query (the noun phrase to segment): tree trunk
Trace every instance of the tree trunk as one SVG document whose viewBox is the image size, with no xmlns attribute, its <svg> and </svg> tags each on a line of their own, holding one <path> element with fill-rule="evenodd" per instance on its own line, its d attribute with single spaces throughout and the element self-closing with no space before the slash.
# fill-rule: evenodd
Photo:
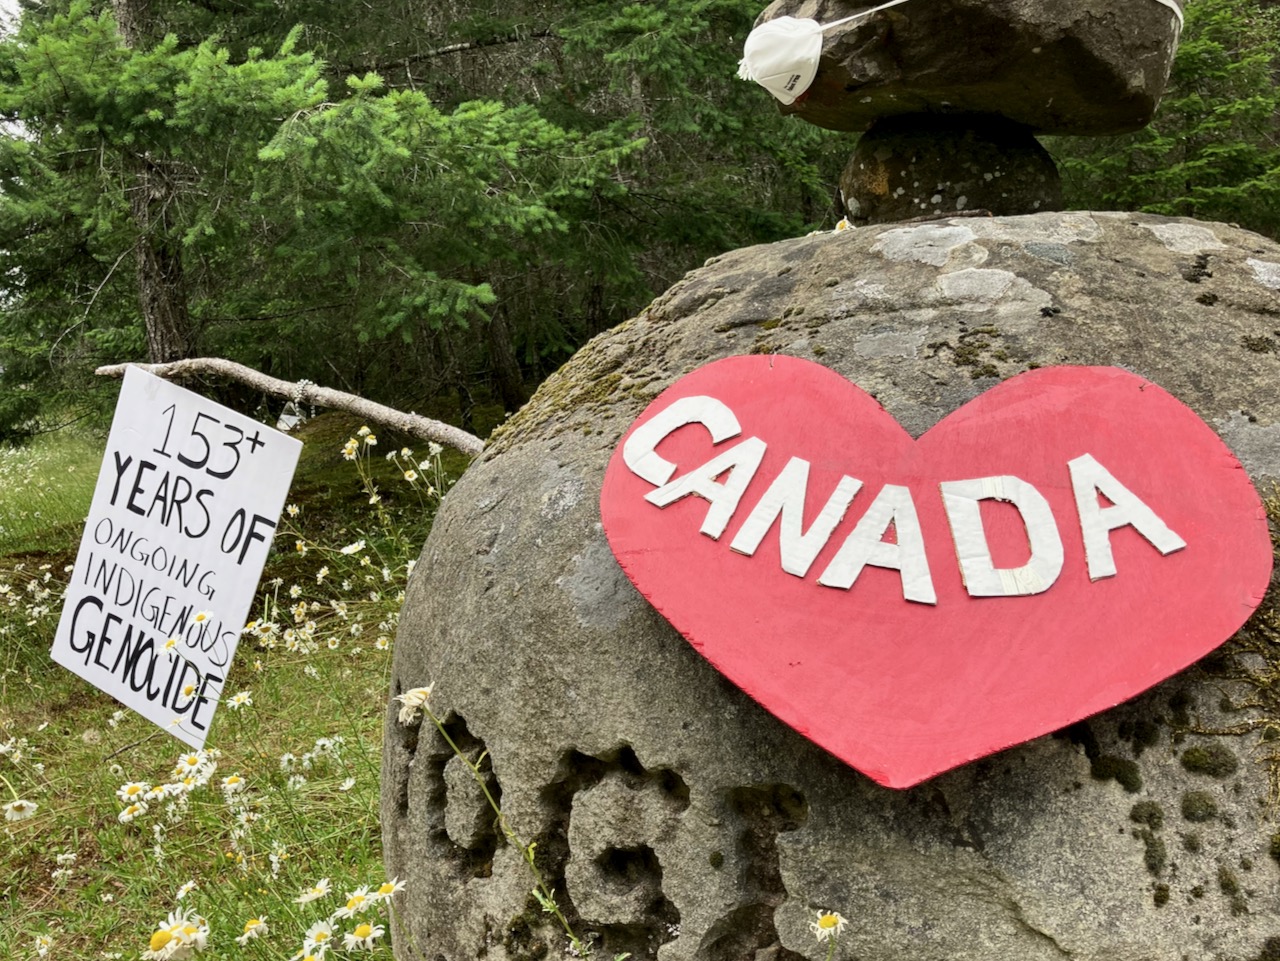
<svg viewBox="0 0 1280 961">
<path fill-rule="evenodd" d="M 174 200 L 175 189 L 166 175 L 163 165 L 145 153 L 126 157 L 126 170 L 132 182 L 129 192 L 131 212 L 138 234 L 136 253 L 139 302 L 147 335 L 149 360 L 153 363 L 165 363 L 189 357 L 194 353 L 195 339 L 186 296 L 180 246 L 170 239 L 169 209 Z M 114 13 L 122 38 L 129 47 L 137 47 L 150 42 L 155 33 L 150 0 L 112 0 Z"/>
<path fill-rule="evenodd" d="M 500 308 L 494 311 L 489 322 L 490 357 L 493 365 L 493 373 L 497 395 L 506 412 L 514 412 L 524 404 L 527 398 L 525 391 L 522 372 L 516 357 L 504 308 Z"/>
<path fill-rule="evenodd" d="M 183 277 L 181 249 L 167 239 L 168 227 L 167 208 L 172 199 L 172 188 L 161 171 L 146 155 L 128 158 L 134 183 L 131 192 L 131 210 L 139 234 L 136 251 L 139 300 L 147 334 L 150 363 L 166 363 L 192 356 L 195 344 Z"/>
<path fill-rule="evenodd" d="M 134 48 L 146 44 L 152 37 L 150 0 L 112 0 L 113 11 L 119 31 L 127 46 Z"/>
</svg>

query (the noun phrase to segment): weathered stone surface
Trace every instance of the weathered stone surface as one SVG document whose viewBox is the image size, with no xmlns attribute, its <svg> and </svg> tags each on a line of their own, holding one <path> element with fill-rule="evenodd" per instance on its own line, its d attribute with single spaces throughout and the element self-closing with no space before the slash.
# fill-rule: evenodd
<svg viewBox="0 0 1280 961">
<path fill-rule="evenodd" d="M 485 796 L 484 789 L 488 784 L 483 785 L 475 777 L 467 761 L 474 765 L 478 759 L 478 752 L 473 751 L 466 757 L 455 755 L 449 758 L 444 767 L 443 776 L 445 795 L 444 828 L 449 839 L 455 844 L 468 850 L 480 846 L 493 831 L 492 826 L 496 816 Z"/>
<path fill-rule="evenodd" d="M 829 32 L 815 79 L 806 95 L 782 110 L 825 128 L 850 131 L 863 131 L 877 118 L 907 113 L 972 113 L 1000 115 L 1043 133 L 1112 134 L 1135 130 L 1148 123 L 1168 81 L 1178 24 L 1172 10 L 1155 0 L 912 0 Z M 876 5 L 838 0 L 777 0 L 762 13 L 760 22 L 785 15 L 830 23 Z"/>
<path fill-rule="evenodd" d="M 991 122 L 989 118 L 906 115 L 879 120 L 860 140 L 839 181 L 846 214 L 855 226 L 896 222 L 932 214 L 944 214 L 968 210 L 1006 216 L 1062 209 L 1061 181 L 1052 158 L 1026 129 L 1006 121 Z"/>
<path fill-rule="evenodd" d="M 392 694 L 435 680 L 433 704 L 464 751 L 488 750 L 494 791 L 522 841 L 538 841 L 538 863 L 578 932 L 598 934 L 603 958 L 624 950 L 664 961 L 825 958 L 807 926 L 817 908 L 837 909 L 850 920 L 838 956 L 869 961 L 1248 961 L 1280 952 L 1280 870 L 1266 764 L 1280 735 L 1280 700 L 1267 681 L 1278 665 L 1274 646 L 1244 634 L 1221 654 L 1106 714 L 899 792 L 879 787 L 786 728 L 723 679 L 635 592 L 612 558 L 599 524 L 598 495 L 605 465 L 621 434 L 649 401 L 682 374 L 723 355 L 775 351 L 816 359 L 860 383 L 916 435 L 999 379 L 1039 364 L 1123 364 L 1190 403 L 1238 453 L 1260 485 L 1280 479 L 1280 291 L 1280 245 L 1228 226 L 1129 214 L 1065 213 L 862 228 L 732 252 L 687 276 L 638 317 L 587 344 L 507 425 L 446 498 L 412 581 L 397 640 Z M 533 882 L 519 851 L 488 830 L 452 830 L 451 804 L 478 803 L 446 774 L 451 752 L 431 726 L 399 725 L 394 708 L 387 713 L 382 809 L 388 870 L 408 880 L 397 957 L 443 961 L 561 957 L 565 941 L 529 895 Z"/>
</svg>

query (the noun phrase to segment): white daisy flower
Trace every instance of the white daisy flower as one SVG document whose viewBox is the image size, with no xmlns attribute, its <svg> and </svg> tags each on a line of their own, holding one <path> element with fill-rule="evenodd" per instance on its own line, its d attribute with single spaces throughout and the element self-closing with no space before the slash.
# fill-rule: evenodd
<svg viewBox="0 0 1280 961">
<path fill-rule="evenodd" d="M 242 934 L 235 939 L 238 943 L 242 945 L 246 944 L 250 941 L 268 933 L 269 929 L 266 919 L 267 915 L 264 913 L 258 917 L 252 918 L 245 922 Z"/>
<path fill-rule="evenodd" d="M 396 894 L 403 890 L 407 883 L 396 878 L 394 878 L 389 881 L 383 883 L 374 894 L 374 898 L 379 901 L 389 900 Z"/>
<path fill-rule="evenodd" d="M 7 803 L 3 807 L 5 821 L 20 821 L 34 816 L 39 807 L 37 803 L 21 799 Z"/>
<path fill-rule="evenodd" d="M 353 891 L 348 893 L 348 899 L 345 905 L 334 912 L 333 918 L 352 918 L 366 910 L 376 903 L 367 886 L 363 886 Z"/>
<path fill-rule="evenodd" d="M 406 725 L 413 723 L 428 701 L 432 692 L 433 684 L 425 687 L 416 688 L 399 695 L 395 699 L 402 704 L 398 715 L 399 723 Z"/>
<path fill-rule="evenodd" d="M 116 793 L 119 799 L 127 803 L 131 803 L 140 800 L 150 791 L 152 786 L 148 783 L 144 782 L 128 782 L 120 787 Z"/>
<path fill-rule="evenodd" d="M 246 786 L 244 779 L 238 775 L 233 774 L 221 780 L 221 788 L 225 795 L 230 796 L 243 792 Z"/>
<path fill-rule="evenodd" d="M 344 935 L 343 946 L 345 950 L 361 950 L 372 951 L 374 947 L 374 942 L 385 933 L 385 928 L 381 925 L 373 925 L 366 922 L 357 926 L 353 932 Z"/>
<path fill-rule="evenodd" d="M 316 900 L 329 894 L 330 890 L 330 883 L 329 878 L 323 878 L 313 886 L 303 892 L 295 899 L 295 903 L 300 904 L 304 904 Z"/>
<path fill-rule="evenodd" d="M 128 823 L 145 814 L 148 810 L 148 805 L 143 801 L 139 801 L 129 805 L 117 815 L 119 823 Z"/>
<path fill-rule="evenodd" d="M 835 939 L 839 937 L 848 923 L 846 919 L 837 912 L 831 912 L 819 910 L 816 913 L 816 920 L 810 922 L 809 927 L 819 942 Z"/>
<path fill-rule="evenodd" d="M 175 766 L 175 773 L 182 774 L 197 771 L 208 762 L 208 755 L 202 749 L 182 755 L 178 760 Z"/>
<path fill-rule="evenodd" d="M 304 942 L 303 947 L 304 951 L 318 951 L 322 955 L 332 943 L 333 933 L 333 927 L 329 922 L 321 920 L 311 925 L 304 934 Z"/>
<path fill-rule="evenodd" d="M 168 919 L 150 936 L 149 949 L 141 954 L 143 961 L 179 961 L 204 950 L 207 945 L 209 931 L 207 922 L 192 911 L 170 913 Z"/>
</svg>

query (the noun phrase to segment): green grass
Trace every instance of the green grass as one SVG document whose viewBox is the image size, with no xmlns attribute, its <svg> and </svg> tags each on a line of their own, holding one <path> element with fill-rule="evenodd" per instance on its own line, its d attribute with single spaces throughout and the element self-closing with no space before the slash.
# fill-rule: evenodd
<svg viewBox="0 0 1280 961">
<path fill-rule="evenodd" d="M 410 561 L 424 540 L 439 495 L 427 488 L 448 486 L 427 451 L 384 459 L 390 439 L 360 443 L 357 461 L 345 460 L 340 451 L 359 423 L 329 414 L 303 428 L 304 451 L 289 499 L 301 509 L 282 521 L 252 617 L 277 624 L 274 632 L 242 638 L 225 692 L 250 691 L 252 704 L 236 710 L 220 706 L 206 744 L 220 752 L 208 782 L 179 800 L 154 800 L 147 812 L 123 824 L 117 791 L 128 782 L 171 783 L 184 745 L 48 660 L 62 591 L 92 491 L 103 445 L 81 437 L 51 436 L 30 450 L 0 453 L 0 802 L 21 799 L 39 805 L 33 817 L 0 824 L 0 961 L 37 958 L 37 937 L 48 936 L 50 959 L 140 958 L 171 910 L 190 909 L 208 922 L 208 945 L 201 958 L 289 959 L 299 953 L 307 927 L 329 918 L 358 886 L 383 884 L 378 813 L 381 736 L 394 628 Z M 336 957 L 344 957 L 341 936 L 365 920 L 388 930 L 363 957 L 389 958 L 394 899 L 354 918 L 333 920 Z M 247 920 L 266 915 L 267 934 L 238 945 Z M 326 877 L 330 895 L 301 905 L 294 899 Z M 243 779 L 247 789 L 227 797 L 218 785 L 232 774 Z M 193 879 L 198 886 L 178 902 L 177 889 Z M 340 549 L 361 540 L 365 548 L 345 555 Z"/>
<path fill-rule="evenodd" d="M 75 549 L 83 519 L 89 507 L 104 447 L 103 442 L 87 435 L 62 431 L 40 436 L 31 445 L 15 448 L 0 445 L 0 557 L 24 553 L 62 553 Z"/>
</svg>

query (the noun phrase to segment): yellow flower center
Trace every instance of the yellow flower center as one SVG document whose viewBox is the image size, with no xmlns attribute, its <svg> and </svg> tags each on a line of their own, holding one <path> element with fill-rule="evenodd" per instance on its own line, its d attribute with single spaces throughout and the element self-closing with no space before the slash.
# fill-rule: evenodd
<svg viewBox="0 0 1280 961">
<path fill-rule="evenodd" d="M 372 933 L 372 926 L 368 923 L 363 923 L 356 928 L 354 934 L 357 939 L 364 939 L 369 937 Z"/>
<path fill-rule="evenodd" d="M 182 692 L 183 696 L 187 696 L 189 697 L 193 695 L 195 691 L 196 687 L 194 684 L 188 684 L 183 687 Z"/>
<path fill-rule="evenodd" d="M 193 938 L 200 931 L 195 925 L 187 924 L 181 928 L 183 934 L 189 939 Z"/>
<path fill-rule="evenodd" d="M 388 882 L 381 885 L 378 892 L 381 895 L 385 896 L 394 893 L 394 885 Z"/>
<path fill-rule="evenodd" d="M 350 898 L 346 906 L 349 911 L 360 907 L 366 899 L 363 895 L 357 894 Z"/>
<path fill-rule="evenodd" d="M 159 951 L 165 947 L 173 938 L 172 934 L 169 930 L 161 929 L 155 931 L 152 935 L 149 942 L 150 950 L 154 952 Z"/>
<path fill-rule="evenodd" d="M 330 935 L 326 930 L 318 930 L 313 937 L 313 940 L 318 943 L 326 941 Z"/>
<path fill-rule="evenodd" d="M 838 919 L 836 915 L 832 914 L 825 914 L 820 916 L 817 923 L 820 928 L 824 929 L 831 929 L 837 927 L 838 923 Z"/>
<path fill-rule="evenodd" d="M 247 933 L 262 924 L 261 920 L 256 918 L 252 918 L 245 923 L 244 932 Z"/>
<path fill-rule="evenodd" d="M 231 776 L 226 779 L 226 783 L 229 785 L 234 785 L 240 783 L 241 778 L 237 776 Z"/>
<path fill-rule="evenodd" d="M 143 789 L 136 785 L 131 785 L 127 787 L 126 792 L 128 795 L 133 796 L 141 792 Z"/>
</svg>

